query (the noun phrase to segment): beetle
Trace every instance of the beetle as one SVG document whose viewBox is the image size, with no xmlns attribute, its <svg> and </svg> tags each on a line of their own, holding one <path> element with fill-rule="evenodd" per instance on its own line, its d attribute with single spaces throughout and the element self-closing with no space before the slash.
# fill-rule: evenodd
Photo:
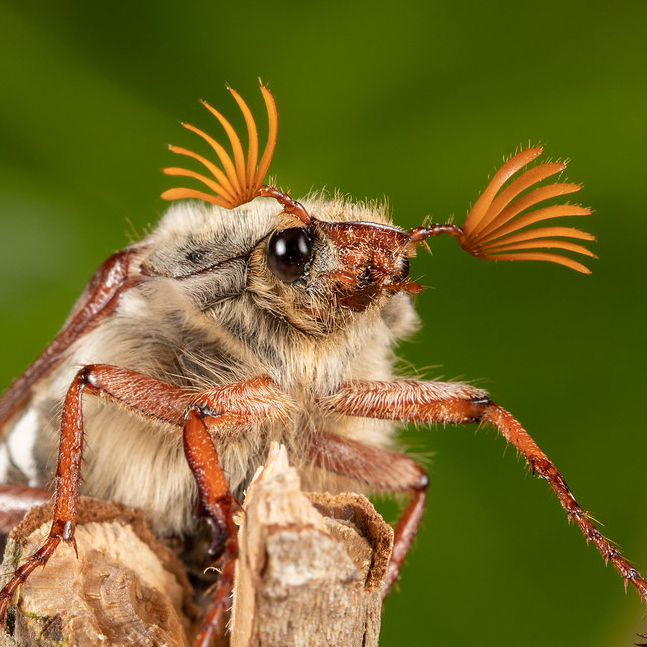
<svg viewBox="0 0 647 647">
<path fill-rule="evenodd" d="M 421 466 L 397 450 L 393 434 L 402 423 L 491 424 L 523 455 L 533 472 L 548 481 L 568 516 L 647 602 L 647 583 L 598 529 L 576 501 L 559 471 L 512 415 L 491 400 L 487 392 L 465 383 L 396 379 L 393 345 L 418 327 L 412 296 L 424 288 L 409 279 L 409 262 L 420 245 L 443 233 L 454 237 L 465 251 L 484 260 L 553 262 L 586 274 L 589 269 L 563 252 L 594 256 L 581 242 L 594 240 L 589 233 L 544 221 L 591 213 L 577 204 L 544 202 L 580 190 L 579 184 L 545 181 L 565 170 L 563 161 L 532 165 L 543 149 L 536 147 L 520 151 L 503 164 L 469 212 L 464 224 L 425 224 L 406 231 L 394 226 L 384 205 L 357 202 L 316 192 L 299 201 L 275 187 L 264 184 L 277 139 L 278 115 L 271 92 L 260 85 L 269 123 L 267 144 L 260 155 L 258 130 L 251 110 L 236 91 L 229 89 L 243 116 L 249 141 L 246 152 L 229 120 L 207 103 L 203 104 L 224 128 L 232 153 L 210 135 L 189 124 L 182 125 L 205 141 L 218 161 L 174 145 L 170 151 L 203 167 L 203 172 L 170 166 L 164 173 L 200 183 L 203 188 L 174 187 L 161 196 L 174 203 L 151 234 L 107 259 L 95 273 L 57 337 L 0 399 L 0 477 L 10 488 L 43 487 L 55 469 L 55 504 L 50 534 L 41 548 L 18 568 L 0 592 L 0 619 L 4 618 L 17 590 L 35 568 L 46 563 L 61 542 L 74 545 L 75 511 L 80 489 L 84 443 L 93 449 L 82 472 L 89 493 L 142 508 L 154 532 L 163 539 L 209 536 L 209 558 L 223 556 L 223 569 L 197 645 L 208 645 L 221 622 L 232 585 L 237 546 L 231 511 L 274 441 L 283 442 L 307 489 L 337 491 L 351 479 L 359 490 L 405 493 L 410 498 L 395 528 L 394 548 L 384 585 L 385 596 L 397 578 L 424 511 L 428 479 Z M 56 430 L 60 438 L 55 468 L 49 459 Z"/>
</svg>

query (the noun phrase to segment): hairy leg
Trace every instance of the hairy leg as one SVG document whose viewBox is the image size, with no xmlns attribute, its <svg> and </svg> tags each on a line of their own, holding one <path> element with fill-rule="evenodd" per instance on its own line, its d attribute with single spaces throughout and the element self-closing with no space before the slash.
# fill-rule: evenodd
<svg viewBox="0 0 647 647">
<path fill-rule="evenodd" d="M 92 330 L 112 313 L 117 306 L 122 294 L 138 282 L 138 272 L 134 271 L 134 258 L 143 251 L 143 246 L 136 249 L 131 248 L 115 253 L 102 264 L 96 271 L 80 297 L 64 327 L 45 350 L 20 377 L 16 379 L 0 398 L 0 432 L 31 398 L 33 386 L 45 375 L 62 361 L 65 351 L 83 335 Z"/>
<path fill-rule="evenodd" d="M 246 382 L 227 386 L 200 393 L 193 392 L 128 370 L 106 365 L 89 365 L 78 372 L 66 394 L 61 419 L 61 432 L 56 477 L 56 489 L 54 515 L 49 535 L 42 547 L 19 567 L 0 593 L 0 623 L 4 620 L 7 609 L 17 589 L 37 567 L 45 564 L 61 542 L 75 546 L 74 537 L 76 510 L 80 484 L 84 433 L 82 403 L 84 394 L 98 395 L 126 407 L 138 415 L 164 421 L 180 427 L 185 427 L 185 413 L 192 407 L 199 409 L 201 424 L 207 426 L 212 434 L 218 434 L 219 428 L 231 429 L 232 424 L 242 423 L 255 419 L 264 419 L 281 413 L 285 408 L 286 400 L 268 378 L 256 378 Z M 194 418 L 190 413 L 187 420 Z"/>
<path fill-rule="evenodd" d="M 194 647 L 207 647 L 224 632 L 225 617 L 233 587 L 235 570 L 235 561 L 238 556 L 237 530 L 233 522 L 232 513 L 232 506 L 235 502 L 219 463 L 218 456 L 211 437 L 204 421 L 205 414 L 200 407 L 191 406 L 187 412 L 183 432 L 183 439 L 185 454 L 198 488 L 198 504 L 196 515 L 206 517 L 212 526 L 213 541 L 209 551 L 213 556 L 223 554 L 223 561 L 218 581 L 201 628 L 193 643 Z"/>
<path fill-rule="evenodd" d="M 642 576 L 599 531 L 587 513 L 580 507 L 559 471 L 515 418 L 504 409 L 490 401 L 486 392 L 466 385 L 435 382 L 401 381 L 397 382 L 354 381 L 344 384 L 335 394 L 320 401 L 320 405 L 344 415 L 396 420 L 406 422 L 455 424 L 487 422 L 494 425 L 502 436 L 523 455 L 533 472 L 547 481 L 557 496 L 569 519 L 576 522 L 587 541 L 592 541 L 607 562 L 611 561 L 624 580 L 634 586 L 643 600 L 647 603 L 647 583 Z M 414 537 L 415 529 L 400 533 L 399 539 L 405 552 Z M 400 487 L 390 487 L 395 491 L 414 489 L 403 479 Z M 417 514 L 412 513 L 407 521 L 411 524 L 419 522 L 422 511 Z M 350 458 L 343 461 L 346 469 L 352 470 Z M 380 479 L 384 479 L 378 469 L 373 471 Z M 383 461 L 384 468 L 389 469 L 389 461 Z M 410 506 L 416 502 L 415 495 Z M 399 538 L 396 530 L 396 543 Z"/>
<path fill-rule="evenodd" d="M 331 472 L 342 475 L 360 483 L 375 491 L 400 492 L 409 494 L 409 502 L 399 519 L 395 529 L 393 550 L 382 589 L 382 598 L 385 598 L 393 584 L 398 578 L 401 567 L 413 541 L 425 508 L 428 479 L 424 470 L 416 463 L 404 455 L 384 449 L 368 446 L 352 440 L 324 432 L 318 432 L 311 438 L 310 455 L 317 465 Z"/>
</svg>

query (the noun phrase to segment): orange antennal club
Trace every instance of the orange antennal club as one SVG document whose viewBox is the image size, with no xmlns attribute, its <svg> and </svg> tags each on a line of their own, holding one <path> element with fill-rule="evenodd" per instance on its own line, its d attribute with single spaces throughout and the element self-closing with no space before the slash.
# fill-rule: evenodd
<svg viewBox="0 0 647 647">
<path fill-rule="evenodd" d="M 278 116 L 276 106 L 271 92 L 262 84 L 260 88 L 265 103 L 269 125 L 267 142 L 260 161 L 258 161 L 259 142 L 257 128 L 252 114 L 246 103 L 234 89 L 228 88 L 239 107 L 245 120 L 248 138 L 247 160 L 240 139 L 235 130 L 229 122 L 221 113 L 205 102 L 202 103 L 219 121 L 226 133 L 230 143 L 233 156 L 229 154 L 223 146 L 203 131 L 189 124 L 181 124 L 187 129 L 198 135 L 211 146 L 220 163 L 220 167 L 204 157 L 186 149 L 172 145 L 168 147 L 174 153 L 194 159 L 203 165 L 211 177 L 184 168 L 170 167 L 162 170 L 167 175 L 192 178 L 202 183 L 210 192 L 186 188 L 175 188 L 165 191 L 161 197 L 166 200 L 174 200 L 192 198 L 206 201 L 219 206 L 231 209 L 246 203 L 258 196 L 264 179 L 270 165 L 276 143 L 278 128 Z"/>
<path fill-rule="evenodd" d="M 557 183 L 535 186 L 544 180 L 564 170 L 567 166 L 564 162 L 547 163 L 535 166 L 512 178 L 542 153 L 543 148 L 535 147 L 519 152 L 503 164 L 469 212 L 461 233 L 456 236 L 462 248 L 473 255 L 486 260 L 537 260 L 557 263 L 583 273 L 591 273 L 587 267 L 563 254 L 537 250 L 552 249 L 568 251 L 591 257 L 596 256 L 586 247 L 561 238 L 589 241 L 596 240 L 592 235 L 571 227 L 557 226 L 526 228 L 537 223 L 559 217 L 591 215 L 591 211 L 583 207 L 566 203 L 541 207 L 528 211 L 543 201 L 579 191 L 581 185 L 569 183 Z"/>
</svg>

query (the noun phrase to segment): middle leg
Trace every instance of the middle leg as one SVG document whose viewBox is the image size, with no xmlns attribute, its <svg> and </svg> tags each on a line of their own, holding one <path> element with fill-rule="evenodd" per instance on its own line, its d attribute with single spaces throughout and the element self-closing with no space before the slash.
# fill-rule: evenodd
<svg viewBox="0 0 647 647">
<path fill-rule="evenodd" d="M 535 474 L 547 481 L 557 496 L 569 519 L 576 521 L 587 542 L 592 541 L 607 563 L 609 560 L 625 581 L 633 585 L 643 600 L 647 603 L 647 583 L 639 572 L 623 557 L 619 551 L 597 528 L 586 511 L 580 507 L 557 468 L 515 418 L 503 408 L 490 401 L 486 392 L 467 385 L 451 383 L 411 381 L 382 382 L 378 381 L 353 381 L 345 384 L 334 394 L 319 401 L 321 406 L 345 415 L 394 420 L 409 422 L 453 424 L 486 422 L 494 425 L 501 435 L 522 454 Z M 396 530 L 396 542 L 400 539 L 405 553 L 413 538 L 402 532 L 399 538 Z M 397 491 L 403 488 L 393 488 Z"/>
</svg>

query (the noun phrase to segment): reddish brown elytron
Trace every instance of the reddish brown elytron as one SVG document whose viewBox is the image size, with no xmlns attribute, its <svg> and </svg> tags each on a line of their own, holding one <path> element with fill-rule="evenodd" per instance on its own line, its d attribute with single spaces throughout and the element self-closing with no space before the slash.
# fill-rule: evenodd
<svg viewBox="0 0 647 647">
<path fill-rule="evenodd" d="M 216 153 L 220 166 L 186 149 L 171 146 L 171 151 L 195 160 L 209 170 L 211 177 L 181 168 L 165 169 L 168 175 L 187 177 L 203 183 L 211 192 L 176 187 L 162 196 L 170 200 L 194 198 L 231 210 L 258 197 L 275 199 L 281 207 L 277 228 L 265 238 L 290 230 L 301 247 L 288 259 L 292 265 L 282 283 L 269 275 L 265 299 L 289 293 L 298 312 L 279 312 L 280 321 L 298 315 L 312 323 L 323 309 L 347 321 L 387 307 L 390 300 L 421 291 L 423 287 L 408 280 L 409 259 L 427 238 L 445 233 L 455 237 L 463 249 L 483 259 L 550 261 L 587 274 L 588 269 L 568 256 L 548 249 L 592 256 L 590 250 L 563 238 L 590 241 L 593 236 L 567 226 L 531 227 L 548 219 L 589 214 L 587 209 L 569 203 L 535 207 L 540 202 L 579 190 L 579 185 L 560 183 L 535 186 L 565 168 L 560 162 L 524 168 L 542 152 L 537 148 L 521 151 L 504 164 L 472 208 L 463 227 L 450 224 L 434 224 L 403 231 L 381 221 L 332 220 L 311 216 L 305 206 L 276 188 L 262 184 L 269 167 L 277 136 L 277 112 L 270 92 L 261 87 L 269 121 L 269 139 L 259 163 L 258 131 L 249 109 L 237 93 L 231 91 L 244 116 L 249 140 L 246 154 L 231 124 L 217 111 L 206 105 L 226 130 L 233 156 L 209 135 L 189 125 L 184 126 L 201 137 Z M 98 362 L 79 369 L 66 392 L 61 416 L 54 516 L 49 536 L 41 548 L 21 565 L 0 593 L 0 616 L 3 620 L 20 586 L 38 566 L 44 565 L 62 541 L 74 545 L 76 510 L 81 478 L 85 424 L 83 413 L 84 395 L 103 398 L 108 406 L 121 406 L 136 418 L 159 422 L 182 434 L 185 455 L 198 488 L 198 514 L 210 521 L 213 538 L 210 553 L 223 557 L 221 576 L 195 645 L 207 647 L 220 632 L 233 583 L 234 562 L 238 549 L 231 508 L 236 505 L 215 446 L 236 442 L 236 430 L 246 426 L 279 423 L 288 425 L 295 412 L 294 389 L 283 388 L 280 378 L 262 375 L 213 387 L 214 380 L 205 380 L 210 388 L 191 388 L 129 369 Z M 486 392 L 465 384 L 415 381 L 376 381 L 341 377 L 332 389 L 317 391 L 314 384 L 306 384 L 299 395 L 325 420 L 340 416 L 433 424 L 490 424 L 525 457 L 533 472 L 547 480 L 567 514 L 601 553 L 647 602 L 647 583 L 599 531 L 574 498 L 560 473 L 513 416 L 490 400 Z M 8 391 L 0 402 L 0 426 L 8 427 L 31 402 L 33 388 L 65 361 L 72 346 L 113 318 L 132 291 L 165 278 L 170 281 L 202 276 L 206 270 L 174 274 L 149 264 L 155 242 L 153 237 L 112 257 L 97 271 L 64 329 L 46 351 Z M 386 578 L 384 596 L 397 579 L 424 510 L 427 485 L 426 473 L 411 458 L 336 433 L 329 428 L 298 427 L 307 456 L 298 457 L 303 466 L 315 466 L 356 481 L 363 489 L 409 494 L 409 502 L 396 527 L 393 554 Z M 265 239 L 237 261 L 271 253 Z M 326 295 L 325 308 L 308 306 L 311 295 Z M 314 263 L 314 242 L 324 250 Z M 24 489 L 13 489 L 17 499 L 24 498 Z M 223 263 L 205 266 L 211 272 Z M 349 375 L 346 366 L 338 374 Z M 321 340 L 328 333 L 317 331 Z"/>
</svg>

